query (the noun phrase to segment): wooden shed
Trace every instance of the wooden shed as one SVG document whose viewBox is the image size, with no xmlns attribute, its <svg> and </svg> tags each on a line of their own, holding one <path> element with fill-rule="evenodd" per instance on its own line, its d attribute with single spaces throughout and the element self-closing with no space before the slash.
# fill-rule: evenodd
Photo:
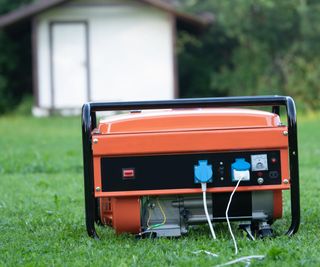
<svg viewBox="0 0 320 267">
<path fill-rule="evenodd" d="M 200 28 L 206 25 L 206 20 L 176 11 L 171 4 L 158 0 L 39 0 L 0 17 L 0 28 L 9 27 L 16 24 L 32 22 L 33 72 L 33 88 L 35 100 L 33 111 L 34 115 L 45 115 L 56 110 L 62 110 L 70 112 L 78 112 L 83 103 L 89 101 L 117 101 L 163 99 L 171 99 L 178 96 L 177 71 L 175 52 L 176 27 L 195 28 Z"/>
</svg>

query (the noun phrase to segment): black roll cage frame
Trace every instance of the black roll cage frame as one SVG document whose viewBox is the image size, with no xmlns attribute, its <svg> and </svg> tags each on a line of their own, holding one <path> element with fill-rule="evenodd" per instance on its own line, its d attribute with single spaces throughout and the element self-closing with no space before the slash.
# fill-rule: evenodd
<svg viewBox="0 0 320 267">
<path fill-rule="evenodd" d="M 299 182 L 299 167 L 298 154 L 297 131 L 297 124 L 296 109 L 294 101 L 290 96 L 249 96 L 247 97 L 230 97 L 208 98 L 179 99 L 171 100 L 149 101 L 121 102 L 90 102 L 83 105 L 82 110 L 82 133 L 83 155 L 84 181 L 85 205 L 85 216 L 87 233 L 91 237 L 99 240 L 95 227 L 95 222 L 99 220 L 96 213 L 97 207 L 97 202 L 94 196 L 93 156 L 92 149 L 92 131 L 97 125 L 96 113 L 102 111 L 136 110 L 155 109 L 182 108 L 204 108 L 233 107 L 272 106 L 272 112 L 280 116 L 280 107 L 284 106 L 286 109 L 288 132 L 289 154 L 290 175 L 291 189 L 290 187 L 291 203 L 291 224 L 285 235 L 291 236 L 298 231 L 300 222 L 300 205 Z"/>
</svg>

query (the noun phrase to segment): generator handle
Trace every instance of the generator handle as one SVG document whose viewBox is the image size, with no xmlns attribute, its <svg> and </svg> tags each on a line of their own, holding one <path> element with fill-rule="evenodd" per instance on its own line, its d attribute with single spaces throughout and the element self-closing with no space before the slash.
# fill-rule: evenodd
<svg viewBox="0 0 320 267">
<path fill-rule="evenodd" d="M 132 110 L 155 109 L 182 108 L 205 108 L 228 107 L 257 106 L 272 106 L 272 112 L 279 115 L 280 113 L 280 106 L 284 106 L 286 109 L 288 128 L 288 135 L 291 184 L 290 192 L 291 194 L 291 224 L 286 233 L 289 237 L 298 231 L 300 220 L 300 207 L 299 184 L 298 148 L 297 137 L 297 125 L 296 110 L 294 100 L 288 96 L 249 96 L 247 97 L 231 97 L 209 98 L 178 99 L 172 100 L 148 101 L 124 102 L 90 102 L 83 105 L 82 112 L 82 133 L 83 155 L 84 172 L 85 200 L 86 227 L 89 236 L 99 239 L 95 229 L 95 221 L 97 221 L 97 204 L 94 193 L 93 157 L 91 143 L 92 131 L 97 125 L 96 112 L 103 111 Z"/>
</svg>

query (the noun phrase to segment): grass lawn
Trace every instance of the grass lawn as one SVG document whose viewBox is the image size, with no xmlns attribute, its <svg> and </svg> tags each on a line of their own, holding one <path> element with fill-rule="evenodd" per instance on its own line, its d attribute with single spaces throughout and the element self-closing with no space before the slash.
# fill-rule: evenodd
<svg viewBox="0 0 320 267">
<path fill-rule="evenodd" d="M 137 240 L 131 235 L 115 235 L 112 229 L 99 227 L 98 231 L 102 239 L 98 242 L 87 237 L 84 224 L 84 211 L 80 118 L 53 118 L 9 117 L 0 117 L 0 266 L 15 266 L 19 265 L 36 266 L 59 265 L 102 266 L 213 266 L 242 256 L 253 255 L 267 255 L 263 261 L 252 261 L 252 266 L 320 266 L 320 130 L 320 116 L 299 118 L 300 171 L 301 187 L 301 202 L 302 220 L 299 232 L 292 239 L 282 235 L 274 239 L 251 241 L 247 240 L 240 231 L 235 231 L 240 251 L 238 256 L 234 256 L 234 248 L 226 224 L 217 224 L 216 229 L 218 240 L 214 242 L 210 237 L 209 227 L 204 226 L 192 230 L 187 236 L 177 239 L 151 239 Z M 288 194 L 286 194 L 285 211 L 285 218 L 275 223 L 274 228 L 279 235 L 286 230 L 290 221 Z M 205 254 L 193 254 L 198 250 L 207 250 L 220 255 L 216 258 Z M 242 262 L 239 266 L 245 266 Z"/>
</svg>

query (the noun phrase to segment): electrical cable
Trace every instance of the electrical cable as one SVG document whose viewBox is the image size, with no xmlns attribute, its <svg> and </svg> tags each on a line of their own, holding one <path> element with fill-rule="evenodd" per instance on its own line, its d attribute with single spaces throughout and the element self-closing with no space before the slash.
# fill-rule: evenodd
<svg viewBox="0 0 320 267">
<path fill-rule="evenodd" d="M 158 197 L 157 199 L 157 203 L 161 212 L 163 216 L 163 222 L 161 223 L 162 225 L 166 223 L 166 219 L 167 221 L 166 215 L 160 203 Z"/>
<path fill-rule="evenodd" d="M 206 250 L 199 250 L 197 251 L 193 251 L 192 253 L 197 255 L 198 254 L 203 253 L 210 256 L 215 257 L 219 257 L 219 255 Z"/>
<path fill-rule="evenodd" d="M 149 222 L 150 224 L 151 214 L 151 209 L 149 205 L 148 209 L 148 213 L 147 226 L 149 229 L 150 225 Z"/>
<path fill-rule="evenodd" d="M 201 187 L 203 192 L 203 203 L 204 209 L 208 224 L 209 224 L 209 226 L 212 236 L 215 241 L 216 237 L 211 220 L 208 212 L 207 205 L 206 194 L 206 190 L 207 188 L 206 183 L 201 183 Z"/>
<path fill-rule="evenodd" d="M 238 249 L 236 240 L 232 231 L 228 214 L 229 210 L 233 197 L 235 193 L 238 188 L 241 181 L 245 177 L 240 177 L 230 196 L 227 206 L 225 215 L 228 225 L 229 230 L 232 237 L 235 249 L 235 255 L 239 254 L 238 253 Z M 261 260 L 265 258 L 265 255 L 251 255 L 249 256 L 241 257 L 237 259 L 215 266 L 218 267 L 225 266 L 235 264 L 241 262 L 245 263 L 248 267 L 251 263 L 251 259 L 256 259 Z M 201 183 L 201 185 L 203 193 L 203 200 L 204 208 L 209 226 L 213 237 L 215 240 L 216 238 L 207 209 L 206 198 L 206 191 L 207 187 L 206 183 Z M 218 257 L 218 254 L 213 253 L 208 251 L 204 251 L 200 250 L 202 251 L 196 251 L 192 253 L 197 254 L 201 252 L 207 253 L 206 254 L 214 257 Z"/>
<path fill-rule="evenodd" d="M 147 225 L 148 228 L 146 229 L 149 230 L 157 228 L 165 224 L 167 220 L 166 215 L 162 207 L 158 198 L 157 199 L 157 203 L 159 208 L 161 212 L 163 217 L 163 221 L 160 223 L 152 225 L 150 225 L 151 215 L 151 209 L 149 206 L 148 210 L 149 216 L 148 214 Z"/>
<path fill-rule="evenodd" d="M 229 219 L 228 214 L 230 206 L 233 196 L 237 189 L 240 183 L 243 178 L 244 177 L 240 177 L 240 178 L 237 183 L 233 191 L 230 196 L 228 204 L 226 209 L 226 213 L 225 214 L 229 230 L 230 233 L 233 240 L 234 245 L 235 249 L 235 255 L 239 254 L 238 253 L 238 249 L 236 240 L 232 231 L 232 230 Z"/>
<path fill-rule="evenodd" d="M 227 262 L 223 264 L 216 265 L 215 267 L 219 267 L 231 265 L 242 262 L 247 264 L 245 265 L 248 266 L 249 266 L 251 262 L 251 259 L 254 259 L 261 260 L 265 258 L 265 255 L 250 255 L 252 256 L 247 256 L 241 257 L 237 259 Z"/>
</svg>

